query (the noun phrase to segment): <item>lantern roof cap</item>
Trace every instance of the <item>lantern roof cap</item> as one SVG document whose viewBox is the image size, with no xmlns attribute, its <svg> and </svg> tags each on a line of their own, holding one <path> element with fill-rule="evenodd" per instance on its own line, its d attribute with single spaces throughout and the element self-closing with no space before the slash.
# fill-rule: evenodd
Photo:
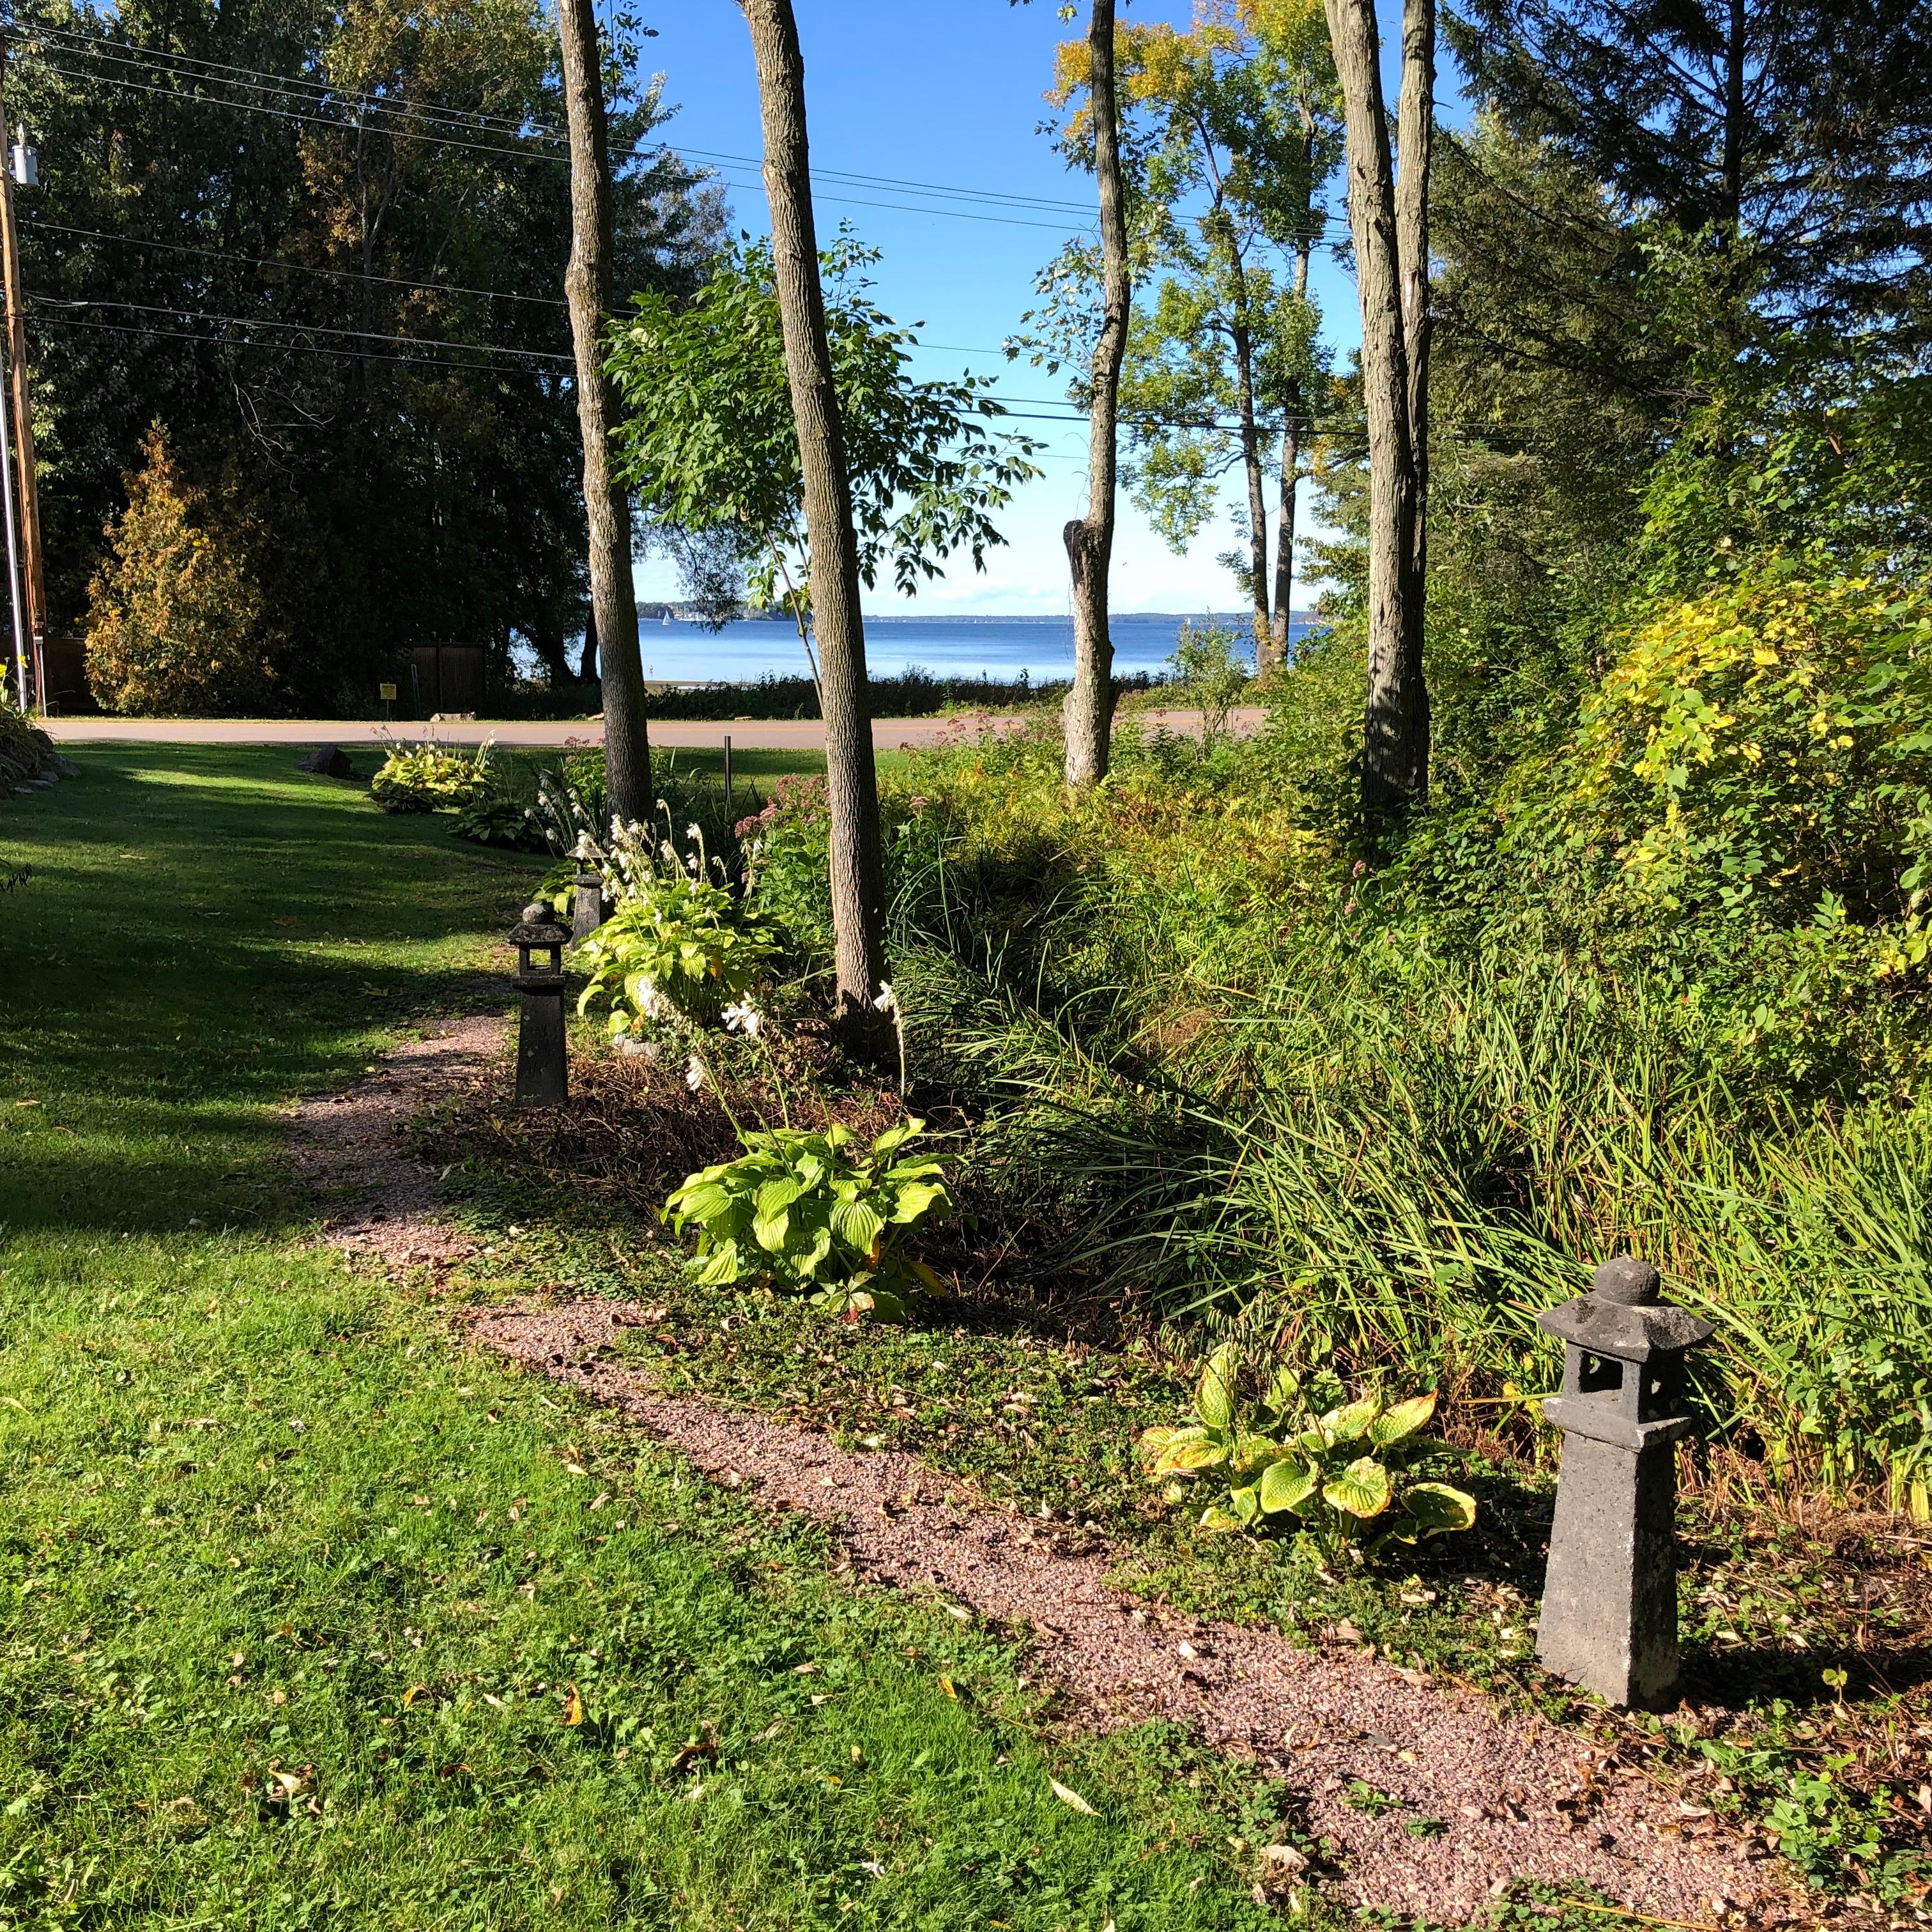
<svg viewBox="0 0 1932 1932">
<path fill-rule="evenodd" d="M 1657 1355 L 1681 1352 L 1706 1340 L 1714 1332 L 1713 1324 L 1687 1310 L 1660 1300 L 1658 1273 L 1652 1266 L 1630 1257 L 1620 1257 L 1604 1264 L 1596 1270 L 1590 1293 L 1538 1316 L 1538 1327 L 1572 1346 L 1626 1360 L 1644 1362 Z"/>
<path fill-rule="evenodd" d="M 544 920 L 526 919 L 513 928 L 508 936 L 510 944 L 520 947 L 562 946 L 569 944 L 572 935 L 568 928 Z"/>
</svg>

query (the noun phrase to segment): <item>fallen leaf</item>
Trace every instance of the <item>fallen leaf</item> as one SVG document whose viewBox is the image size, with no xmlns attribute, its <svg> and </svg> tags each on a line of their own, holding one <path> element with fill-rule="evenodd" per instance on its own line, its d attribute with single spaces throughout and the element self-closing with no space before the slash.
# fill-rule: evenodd
<svg viewBox="0 0 1932 1932">
<path fill-rule="evenodd" d="M 952 1680 L 947 1675 L 942 1673 L 938 1676 L 938 1683 L 944 1694 L 951 1699 L 958 1700 L 958 1694 Z"/>
<path fill-rule="evenodd" d="M 1049 1778 L 1049 1784 L 1054 1795 L 1070 1808 L 1083 1815 L 1091 1816 L 1098 1815 L 1093 1807 L 1077 1792 L 1057 1780 Z"/>
<path fill-rule="evenodd" d="M 1271 1872 L 1297 1874 L 1306 1869 L 1308 1861 L 1306 1856 L 1294 1846 L 1285 1844 L 1274 1844 L 1262 1848 L 1260 1856 L 1264 1866 Z"/>
<path fill-rule="evenodd" d="M 580 1726 L 585 1721 L 585 1709 L 578 1686 L 573 1682 L 568 1687 L 568 1694 L 566 1702 L 563 1721 L 567 1726 Z"/>
<path fill-rule="evenodd" d="M 418 1682 L 411 1685 L 404 1693 L 400 1701 L 403 1708 L 409 1708 L 428 1696 L 428 1688 L 425 1683 Z"/>
</svg>

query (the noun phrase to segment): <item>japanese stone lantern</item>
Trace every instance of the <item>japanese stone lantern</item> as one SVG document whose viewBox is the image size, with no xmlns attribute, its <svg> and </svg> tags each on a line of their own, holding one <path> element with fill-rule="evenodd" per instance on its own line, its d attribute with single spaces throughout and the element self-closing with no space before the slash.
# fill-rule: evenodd
<svg viewBox="0 0 1932 1932">
<path fill-rule="evenodd" d="M 586 868 L 578 870 L 573 880 L 574 892 L 572 938 L 573 943 L 582 941 L 604 922 L 604 882 L 600 873 Z"/>
<path fill-rule="evenodd" d="M 1621 1706 L 1661 1710 L 1674 1702 L 1678 1664 L 1675 1528 L 1676 1442 L 1696 1426 L 1684 1398 L 1684 1353 L 1713 1333 L 1711 1323 L 1660 1298 L 1658 1270 L 1630 1257 L 1600 1266 L 1589 1293 L 1538 1317 L 1539 1326 L 1565 1343 L 1562 1393 L 1545 1401 L 1545 1413 L 1564 1433 L 1537 1654 L 1546 1668 Z"/>
<path fill-rule="evenodd" d="M 562 952 L 572 938 L 568 930 L 548 919 L 548 908 L 539 903 L 525 906 L 522 919 L 508 936 L 518 952 L 518 967 L 512 980 L 521 998 L 514 1100 L 518 1106 L 560 1106 L 568 1101 L 568 1080 L 565 1010 L 567 981 L 562 965 Z M 541 964 L 532 964 L 533 952 L 548 955 Z"/>
</svg>

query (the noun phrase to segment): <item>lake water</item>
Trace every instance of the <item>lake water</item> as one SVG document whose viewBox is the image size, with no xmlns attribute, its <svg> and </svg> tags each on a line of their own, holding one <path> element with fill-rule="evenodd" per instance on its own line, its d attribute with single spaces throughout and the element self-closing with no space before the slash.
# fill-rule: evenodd
<svg viewBox="0 0 1932 1932">
<path fill-rule="evenodd" d="M 1024 670 L 1034 682 L 1070 677 L 1073 667 L 1072 627 L 1067 616 L 867 617 L 865 624 L 868 670 L 878 676 L 916 669 L 935 675 L 1016 680 Z M 796 630 L 788 621 L 752 620 L 730 622 L 721 632 L 709 633 L 694 624 L 645 620 L 640 626 L 641 653 L 646 677 L 671 680 L 750 681 L 766 673 L 799 676 L 806 667 Z M 1177 614 L 1136 614 L 1112 619 L 1116 673 L 1159 672 L 1173 652 L 1179 627 L 1190 619 Z M 1216 616 L 1243 640 L 1249 635 L 1247 614 Z M 1306 614 L 1294 614 L 1290 644 L 1316 626 Z"/>
</svg>

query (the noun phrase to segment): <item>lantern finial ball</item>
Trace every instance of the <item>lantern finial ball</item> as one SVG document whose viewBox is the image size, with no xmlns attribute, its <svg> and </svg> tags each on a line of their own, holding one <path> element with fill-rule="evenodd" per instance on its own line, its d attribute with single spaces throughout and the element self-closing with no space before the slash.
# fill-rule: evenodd
<svg viewBox="0 0 1932 1932">
<path fill-rule="evenodd" d="M 1660 1299 L 1660 1278 L 1654 1266 L 1634 1257 L 1623 1256 L 1606 1262 L 1594 1270 L 1592 1292 L 1598 1300 L 1621 1306 L 1635 1306 L 1654 1304 Z"/>
<path fill-rule="evenodd" d="M 534 924 L 546 922 L 549 916 L 550 908 L 542 902 L 532 902 L 523 908 L 521 919 L 525 924 Z"/>
</svg>

